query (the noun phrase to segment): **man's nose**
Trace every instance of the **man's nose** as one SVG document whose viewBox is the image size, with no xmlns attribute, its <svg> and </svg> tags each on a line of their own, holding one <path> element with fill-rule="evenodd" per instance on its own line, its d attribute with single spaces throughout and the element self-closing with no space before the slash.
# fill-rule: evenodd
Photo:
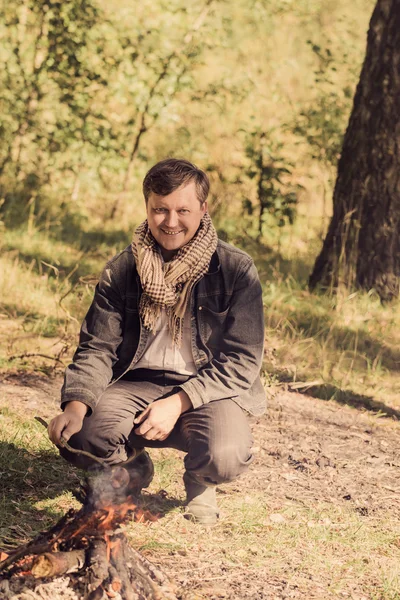
<svg viewBox="0 0 400 600">
<path fill-rule="evenodd" d="M 166 225 L 169 229 L 173 229 L 177 227 L 178 225 L 178 216 L 177 212 L 174 211 L 170 211 L 167 215 L 165 223 Z"/>
</svg>

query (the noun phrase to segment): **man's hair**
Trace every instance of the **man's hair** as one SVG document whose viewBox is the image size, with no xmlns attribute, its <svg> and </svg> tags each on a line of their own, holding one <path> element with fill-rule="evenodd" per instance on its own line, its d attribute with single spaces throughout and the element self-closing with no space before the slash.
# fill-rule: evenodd
<svg viewBox="0 0 400 600">
<path fill-rule="evenodd" d="M 156 163 L 147 173 L 143 182 L 143 193 L 145 198 L 146 204 L 151 193 L 162 196 L 167 196 L 180 187 L 188 184 L 193 180 L 195 181 L 197 197 L 201 205 L 206 201 L 209 191 L 210 184 L 207 175 L 193 164 L 186 160 L 180 159 L 169 158 Z"/>
</svg>

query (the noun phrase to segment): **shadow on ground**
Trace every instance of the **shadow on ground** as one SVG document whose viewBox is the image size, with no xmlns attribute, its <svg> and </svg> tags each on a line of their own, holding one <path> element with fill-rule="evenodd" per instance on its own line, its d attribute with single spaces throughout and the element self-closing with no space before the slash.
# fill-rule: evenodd
<svg viewBox="0 0 400 600">
<path fill-rule="evenodd" d="M 326 384 L 314 386 L 306 390 L 306 395 L 325 400 L 334 400 L 340 404 L 345 404 L 354 408 L 367 410 L 375 413 L 379 413 L 382 416 L 400 420 L 400 411 L 388 406 L 382 402 L 375 400 L 371 397 L 358 394 L 351 390 L 343 390 L 332 385 Z"/>
<path fill-rule="evenodd" d="M 141 497 L 139 503 L 140 507 L 145 510 L 149 510 L 152 514 L 156 515 L 160 518 L 164 517 L 170 512 L 176 508 L 183 507 L 185 503 L 182 501 L 172 497 L 169 497 L 164 490 L 162 490 L 156 494 L 150 494 L 144 493 Z"/>
<path fill-rule="evenodd" d="M 275 383 L 271 384 L 271 390 L 281 391 L 282 387 L 294 392 L 300 393 L 304 396 L 308 396 L 325 401 L 329 400 L 333 400 L 340 404 L 349 406 L 357 409 L 371 412 L 383 417 L 400 420 L 400 410 L 387 405 L 383 402 L 377 400 L 370 396 L 359 394 L 350 389 L 342 389 L 334 385 L 321 383 L 322 384 L 305 384 L 300 387 L 293 379 L 293 375 L 283 368 L 267 363 L 264 364 L 265 374 L 272 373 L 279 383 L 275 389 Z"/>
<path fill-rule="evenodd" d="M 14 547 L 27 541 L 41 530 L 51 525 L 63 512 L 62 506 L 55 504 L 50 508 L 41 509 L 36 506 L 39 501 L 55 499 L 66 491 L 71 489 L 80 482 L 77 473 L 52 451 L 40 451 L 32 453 L 11 443 L 5 442 L 0 442 L 0 478 L 2 495 L 0 506 L 0 545 L 4 548 Z"/>
</svg>

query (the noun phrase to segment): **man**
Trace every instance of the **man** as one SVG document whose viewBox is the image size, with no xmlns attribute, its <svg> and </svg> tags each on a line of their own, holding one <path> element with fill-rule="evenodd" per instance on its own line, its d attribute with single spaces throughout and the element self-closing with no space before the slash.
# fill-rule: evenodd
<svg viewBox="0 0 400 600">
<path fill-rule="evenodd" d="M 232 480 L 246 470 L 252 460 L 252 437 L 245 413 L 260 415 L 265 409 L 265 395 L 259 375 L 262 358 L 264 330 L 261 286 L 253 261 L 246 253 L 219 240 L 207 211 L 209 184 L 206 174 L 186 160 L 166 159 L 150 169 L 142 183 L 148 218 L 135 232 L 132 244 L 108 263 L 96 288 L 94 299 L 81 328 L 79 346 L 66 372 L 62 393 L 62 413 L 53 419 L 49 426 L 49 438 L 59 446 L 61 435 L 74 448 L 88 451 L 111 465 L 123 465 L 142 474 L 141 488 L 149 485 L 153 474 L 153 465 L 146 451 L 135 458 L 138 449 L 146 447 L 172 447 L 186 452 L 184 481 L 187 499 L 186 516 L 207 526 L 217 521 L 216 485 Z M 90 459 L 59 449 L 66 459 L 82 468 L 91 467 Z"/>
</svg>

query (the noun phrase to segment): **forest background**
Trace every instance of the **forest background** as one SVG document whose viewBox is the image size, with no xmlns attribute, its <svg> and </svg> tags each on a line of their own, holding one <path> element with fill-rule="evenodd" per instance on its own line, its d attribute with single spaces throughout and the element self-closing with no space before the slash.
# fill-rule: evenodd
<svg viewBox="0 0 400 600">
<path fill-rule="evenodd" d="M 337 163 L 366 47 L 366 35 L 373 1 L 288 0 L 262 1 L 149 2 L 135 3 L 122 0 L 111 6 L 100 0 L 20 0 L 1 6 L 1 55 L 0 198 L 1 237 L 0 300 L 1 369 L 39 368 L 48 372 L 66 363 L 74 348 L 80 320 L 88 307 L 95 282 L 105 261 L 129 242 L 133 231 L 145 216 L 140 182 L 150 166 L 166 156 L 186 157 L 207 171 L 211 180 L 210 211 L 221 238 L 246 249 L 256 260 L 264 290 L 266 314 L 266 379 L 273 383 L 289 382 L 293 387 L 308 389 L 320 397 L 351 401 L 360 393 L 375 403 L 394 404 L 400 388 L 396 371 L 399 363 L 399 319 L 396 304 L 382 306 L 376 294 L 344 289 L 334 295 L 309 292 L 306 284 L 329 223 Z"/>
</svg>

